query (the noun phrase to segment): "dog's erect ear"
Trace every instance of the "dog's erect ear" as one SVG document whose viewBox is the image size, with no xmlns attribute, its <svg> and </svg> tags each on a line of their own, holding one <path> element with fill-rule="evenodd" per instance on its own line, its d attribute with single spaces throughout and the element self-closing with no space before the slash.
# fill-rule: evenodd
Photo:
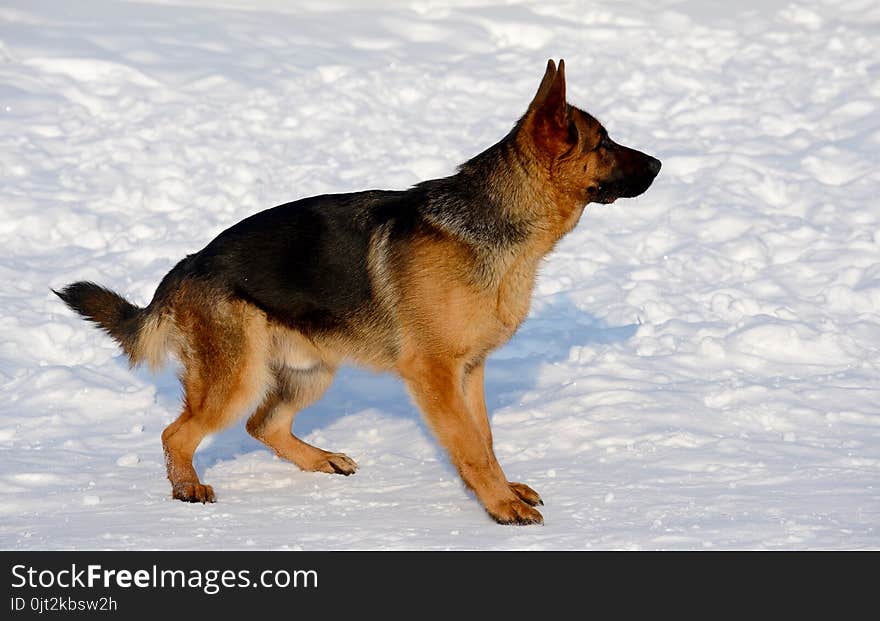
<svg viewBox="0 0 880 621">
<path fill-rule="evenodd" d="M 564 60 L 560 59 L 558 67 L 545 99 L 541 107 L 544 113 L 560 128 L 567 128 L 566 93 L 565 70 Z"/>
<path fill-rule="evenodd" d="M 564 60 L 560 60 L 558 67 L 549 59 L 545 74 L 537 93 L 529 108 L 529 112 L 533 117 L 533 124 L 536 142 L 545 147 L 558 146 L 570 140 L 569 117 L 565 95 L 566 89 Z"/>
<path fill-rule="evenodd" d="M 549 92 L 557 71 L 556 66 L 553 60 L 549 58 L 545 73 L 537 91 L 537 92 L 529 106 L 530 110 L 537 108 L 546 98 Z"/>
</svg>

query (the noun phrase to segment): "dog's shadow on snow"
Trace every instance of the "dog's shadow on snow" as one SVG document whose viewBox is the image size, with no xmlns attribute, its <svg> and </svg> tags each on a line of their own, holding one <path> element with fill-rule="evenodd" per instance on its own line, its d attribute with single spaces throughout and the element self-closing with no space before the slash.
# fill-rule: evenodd
<svg viewBox="0 0 880 621">
<path fill-rule="evenodd" d="M 565 293 L 540 299 L 513 339 L 489 357 L 486 370 L 486 399 L 490 413 L 517 402 L 525 392 L 539 386 L 542 370 L 556 363 L 568 360 L 573 347 L 602 348 L 629 340 L 639 328 L 637 324 L 611 326 L 578 308 Z M 374 409 L 386 416 L 406 418 L 416 421 L 426 435 L 430 433 L 400 379 L 389 373 L 381 374 L 346 365 L 340 369 L 333 384 L 321 400 L 297 415 L 294 424 L 295 434 L 304 439 L 316 430 L 328 427 L 345 417 L 367 409 Z M 247 434 L 242 421 L 215 435 L 195 454 L 195 466 L 201 472 L 216 464 L 250 452 L 268 449 Z M 158 390 L 158 400 L 172 408 L 180 407 L 180 387 L 174 373 L 167 371 L 152 379 Z"/>
</svg>

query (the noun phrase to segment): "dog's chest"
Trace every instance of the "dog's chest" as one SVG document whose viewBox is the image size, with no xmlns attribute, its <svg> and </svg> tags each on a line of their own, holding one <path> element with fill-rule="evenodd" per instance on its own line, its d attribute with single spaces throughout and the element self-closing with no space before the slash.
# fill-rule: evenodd
<svg viewBox="0 0 880 621">
<path fill-rule="evenodd" d="M 509 265 L 500 277 L 494 289 L 491 310 L 487 308 L 491 313 L 500 328 L 498 345 L 507 341 L 513 334 L 525 319 L 528 314 L 536 277 L 537 270 L 540 259 L 526 256 L 520 256 L 512 259 Z"/>
</svg>

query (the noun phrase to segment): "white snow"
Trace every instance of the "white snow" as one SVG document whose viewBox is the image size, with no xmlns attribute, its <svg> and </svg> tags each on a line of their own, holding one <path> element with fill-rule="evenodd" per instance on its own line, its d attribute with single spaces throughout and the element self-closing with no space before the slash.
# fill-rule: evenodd
<svg viewBox="0 0 880 621">
<path fill-rule="evenodd" d="M 880 5 L 871 0 L 824 2 L 645 0 L 626 2 L 393 2 L 370 8 L 365 3 L 264 0 L 153 2 L 6 0 L 0 8 L 0 498 L 0 547 L 7 549 L 350 549 L 435 549 L 880 548 Z M 487 390 L 499 458 L 510 479 L 531 484 L 546 501 L 544 527 L 504 527 L 494 524 L 460 482 L 396 378 L 346 369 L 323 400 L 297 418 L 296 428 L 310 443 L 352 455 L 362 467 L 353 478 L 301 472 L 251 440 L 240 423 L 204 443 L 195 465 L 217 492 L 217 504 L 198 507 L 171 500 L 158 436 L 177 414 L 179 394 L 174 372 L 129 371 L 114 342 L 65 309 L 48 289 L 81 279 L 96 280 L 143 304 L 172 265 L 236 221 L 262 208 L 319 193 L 406 186 L 445 173 L 503 136 L 526 108 L 549 58 L 566 58 L 569 99 L 601 118 L 615 139 L 660 157 L 665 167 L 643 197 L 588 209 L 579 226 L 545 262 L 529 319 L 509 344 L 489 360 Z"/>
</svg>

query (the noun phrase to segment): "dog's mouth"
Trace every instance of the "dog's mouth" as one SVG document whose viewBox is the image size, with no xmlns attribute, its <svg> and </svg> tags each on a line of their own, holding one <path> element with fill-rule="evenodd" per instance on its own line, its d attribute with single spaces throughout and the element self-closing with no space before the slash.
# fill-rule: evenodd
<svg viewBox="0 0 880 621">
<path fill-rule="evenodd" d="M 628 198 L 636 196 L 644 192 L 647 187 L 638 191 L 634 188 L 624 186 L 623 184 L 615 183 L 613 184 L 601 184 L 595 187 L 595 191 L 592 186 L 589 191 L 590 197 L 590 202 L 601 204 L 612 204 L 619 198 Z"/>
<path fill-rule="evenodd" d="M 620 197 L 620 194 L 616 192 L 612 184 L 599 184 L 589 186 L 587 189 L 588 198 L 590 203 L 610 204 Z"/>
<path fill-rule="evenodd" d="M 601 204 L 610 204 L 615 202 L 620 195 L 614 193 L 608 189 L 601 186 L 600 185 L 598 190 L 593 201 L 593 202 Z"/>
</svg>

